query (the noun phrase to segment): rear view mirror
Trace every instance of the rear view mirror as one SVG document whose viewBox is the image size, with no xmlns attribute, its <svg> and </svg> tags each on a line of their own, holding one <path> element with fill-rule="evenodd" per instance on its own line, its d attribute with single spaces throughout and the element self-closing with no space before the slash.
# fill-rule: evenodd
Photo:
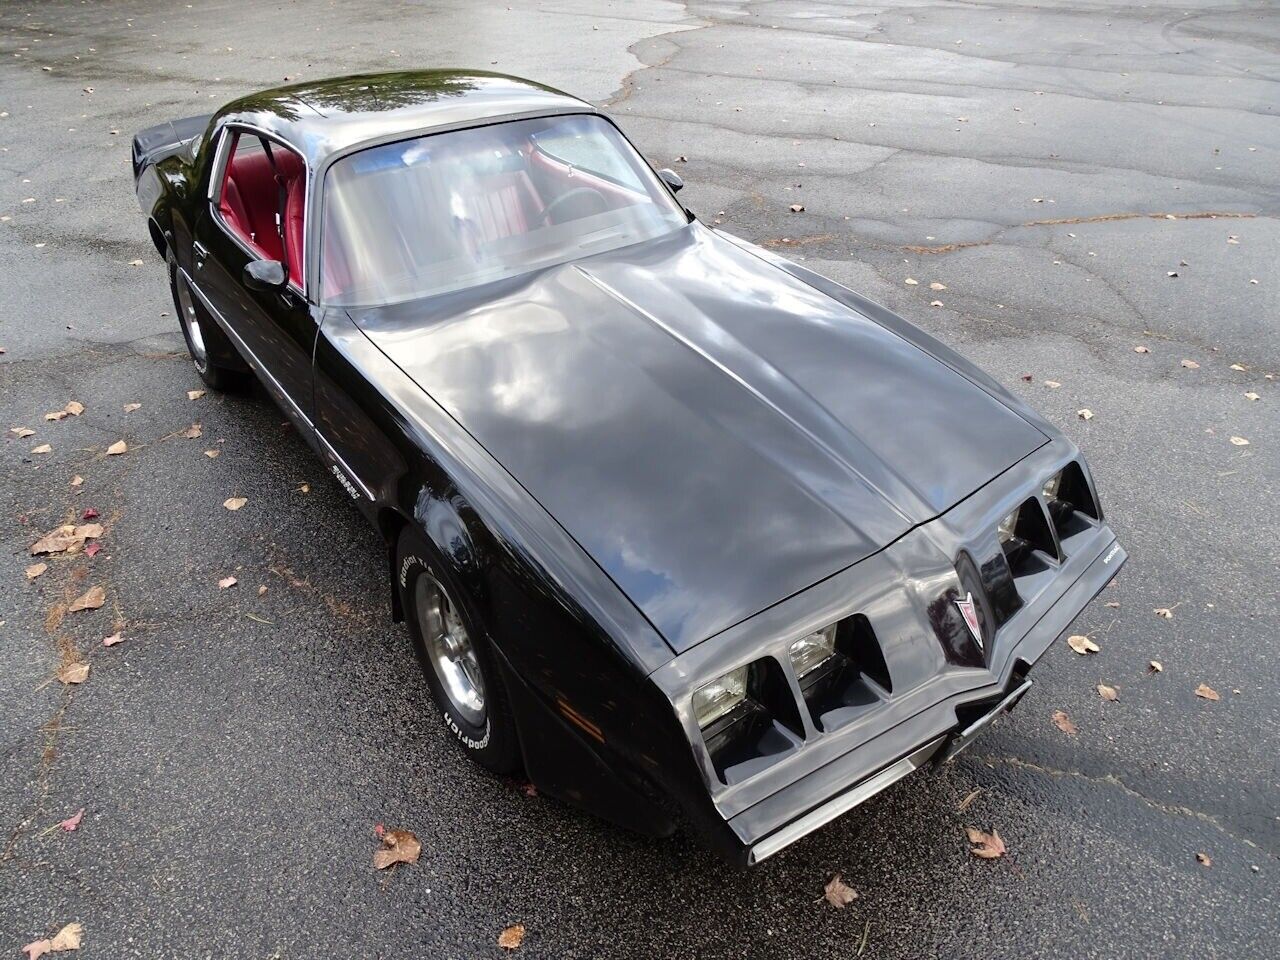
<svg viewBox="0 0 1280 960">
<path fill-rule="evenodd" d="M 673 193 L 679 191 L 684 185 L 683 179 L 674 171 L 668 168 L 664 168 L 658 171 L 658 175 Z"/>
<path fill-rule="evenodd" d="M 269 292 L 283 289 L 288 281 L 288 269 L 281 261 L 260 259 L 251 261 L 245 265 L 243 272 L 243 282 L 247 288 L 263 292 Z"/>
</svg>

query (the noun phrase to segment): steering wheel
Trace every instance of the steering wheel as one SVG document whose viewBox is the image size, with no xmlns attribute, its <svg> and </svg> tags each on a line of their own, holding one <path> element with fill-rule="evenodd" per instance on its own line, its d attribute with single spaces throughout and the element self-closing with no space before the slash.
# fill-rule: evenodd
<svg viewBox="0 0 1280 960">
<path fill-rule="evenodd" d="M 567 219 L 575 219 L 603 212 L 608 208 L 607 199 L 597 190 L 590 187 L 578 187 L 561 194 L 544 208 L 539 217 L 540 226 L 560 222 L 559 215 L 569 211 L 580 211 Z"/>
</svg>

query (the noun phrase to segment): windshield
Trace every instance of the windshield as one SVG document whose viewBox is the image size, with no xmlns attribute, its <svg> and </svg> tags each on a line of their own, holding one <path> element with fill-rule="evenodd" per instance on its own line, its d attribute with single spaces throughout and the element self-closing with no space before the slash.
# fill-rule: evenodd
<svg viewBox="0 0 1280 960">
<path fill-rule="evenodd" d="M 642 158 L 607 120 L 595 115 L 567 115 L 509 122 L 432 135 L 363 150 L 337 161 L 326 175 L 320 261 L 323 302 L 340 306 L 371 306 L 430 296 L 508 277 L 653 238 L 676 230 L 687 222 L 684 213 Z"/>
</svg>

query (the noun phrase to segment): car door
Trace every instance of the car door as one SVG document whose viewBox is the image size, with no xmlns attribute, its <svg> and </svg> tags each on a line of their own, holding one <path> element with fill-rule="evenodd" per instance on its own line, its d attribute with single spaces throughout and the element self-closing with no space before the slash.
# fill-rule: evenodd
<svg viewBox="0 0 1280 960">
<path fill-rule="evenodd" d="M 300 417 L 309 427 L 312 407 L 312 358 L 319 317 L 307 301 L 303 254 L 306 217 L 307 169 L 303 158 L 289 146 L 259 131 L 230 125 L 222 129 L 207 202 L 194 231 L 191 281 L 204 301 L 213 309 L 263 383 L 295 419 Z M 278 289 L 258 290 L 245 285 L 245 267 L 255 260 L 278 261 L 288 269 L 288 282 Z"/>
</svg>

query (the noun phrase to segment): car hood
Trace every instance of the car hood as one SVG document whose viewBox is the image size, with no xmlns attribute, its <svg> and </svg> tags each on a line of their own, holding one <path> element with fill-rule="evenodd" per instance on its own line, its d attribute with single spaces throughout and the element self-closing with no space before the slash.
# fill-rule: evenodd
<svg viewBox="0 0 1280 960">
<path fill-rule="evenodd" d="M 938 515 L 1048 441 L 1034 425 L 948 366 L 867 318 L 697 223 L 666 237 L 460 293 L 350 313 L 376 345 L 483 445 L 566 528 L 678 652 L 889 545 L 913 527 Z"/>
</svg>

